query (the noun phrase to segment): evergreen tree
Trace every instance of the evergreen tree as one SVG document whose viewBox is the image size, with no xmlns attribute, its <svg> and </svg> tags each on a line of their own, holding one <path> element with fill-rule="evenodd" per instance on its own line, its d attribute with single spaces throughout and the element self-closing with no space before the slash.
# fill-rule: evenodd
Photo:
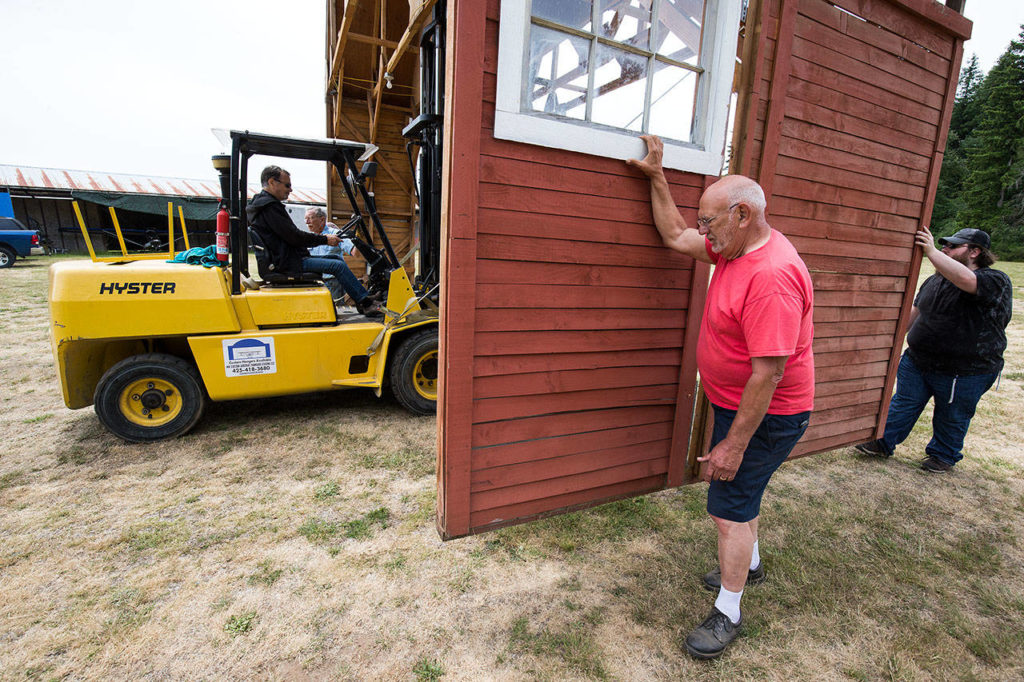
<svg viewBox="0 0 1024 682">
<path fill-rule="evenodd" d="M 962 196 L 966 167 L 961 143 L 975 131 L 979 107 L 978 94 L 984 75 L 979 67 L 977 55 L 975 53 L 961 71 L 936 195 L 931 224 L 932 232 L 938 236 L 948 236 L 956 230 L 956 218 L 964 206 Z"/>
<path fill-rule="evenodd" d="M 978 115 L 978 92 L 984 79 L 984 74 L 979 67 L 977 55 L 973 53 L 968 63 L 963 67 L 959 78 L 958 85 L 950 126 L 950 132 L 956 134 L 958 140 L 964 140 L 973 132 L 976 126 Z"/>
<path fill-rule="evenodd" d="M 1024 257 L 1024 140 L 1024 25 L 1018 39 L 1013 41 L 979 87 L 976 98 L 978 107 L 976 125 L 972 134 L 960 144 L 964 154 L 966 175 L 962 195 L 964 206 L 956 220 L 956 228 L 971 227 L 986 230 L 992 237 L 994 250 L 1004 258 L 1016 259 Z"/>
</svg>

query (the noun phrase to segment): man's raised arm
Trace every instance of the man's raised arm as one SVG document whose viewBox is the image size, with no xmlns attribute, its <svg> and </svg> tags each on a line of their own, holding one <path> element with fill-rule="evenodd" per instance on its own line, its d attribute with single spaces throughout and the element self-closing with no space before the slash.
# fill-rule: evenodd
<svg viewBox="0 0 1024 682">
<path fill-rule="evenodd" d="M 655 224 L 666 246 L 703 262 L 711 262 L 705 248 L 705 238 L 695 229 L 687 226 L 686 222 L 676 206 L 670 192 L 669 186 L 662 167 L 663 143 L 657 136 L 643 135 L 639 137 L 647 143 L 648 153 L 643 160 L 630 159 L 625 162 L 630 166 L 639 169 L 647 176 L 650 182 L 652 207 Z"/>
</svg>

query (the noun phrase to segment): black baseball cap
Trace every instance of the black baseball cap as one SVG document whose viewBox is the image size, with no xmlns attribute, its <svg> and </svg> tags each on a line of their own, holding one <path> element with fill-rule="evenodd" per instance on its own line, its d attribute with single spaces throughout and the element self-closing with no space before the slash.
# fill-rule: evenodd
<svg viewBox="0 0 1024 682">
<path fill-rule="evenodd" d="M 949 244 L 952 245 L 972 244 L 989 250 L 991 244 L 989 234 L 982 230 L 969 228 L 962 229 L 950 237 L 943 237 L 938 239 L 938 244 L 943 245 Z"/>
</svg>

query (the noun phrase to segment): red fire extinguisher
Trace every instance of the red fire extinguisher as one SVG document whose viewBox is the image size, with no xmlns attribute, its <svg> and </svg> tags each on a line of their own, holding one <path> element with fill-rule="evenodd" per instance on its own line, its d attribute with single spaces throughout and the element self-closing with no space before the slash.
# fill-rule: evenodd
<svg viewBox="0 0 1024 682">
<path fill-rule="evenodd" d="M 222 206 L 217 214 L 216 223 L 216 259 L 222 263 L 227 263 L 229 259 L 229 214 L 226 208 Z"/>
</svg>

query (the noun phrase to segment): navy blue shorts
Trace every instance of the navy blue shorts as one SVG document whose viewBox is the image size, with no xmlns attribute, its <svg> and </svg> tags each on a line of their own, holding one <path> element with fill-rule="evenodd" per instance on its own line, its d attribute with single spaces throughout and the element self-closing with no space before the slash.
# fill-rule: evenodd
<svg viewBox="0 0 1024 682">
<path fill-rule="evenodd" d="M 786 459 L 807 428 L 810 411 L 794 415 L 766 415 L 752 437 L 734 479 L 730 481 L 711 481 L 708 492 L 707 510 L 712 516 L 740 523 L 749 521 L 759 516 L 761 499 L 770 477 Z M 711 445 L 712 449 L 725 438 L 736 415 L 736 411 L 713 405 L 714 413 L 714 425 Z"/>
</svg>

